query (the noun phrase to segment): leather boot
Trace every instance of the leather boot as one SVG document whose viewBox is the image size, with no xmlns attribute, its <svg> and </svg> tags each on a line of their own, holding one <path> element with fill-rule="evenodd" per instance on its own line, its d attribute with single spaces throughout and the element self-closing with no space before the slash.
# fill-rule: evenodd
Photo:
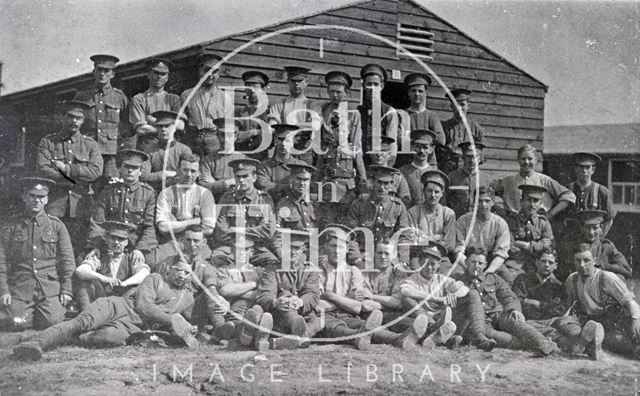
<svg viewBox="0 0 640 396">
<path fill-rule="evenodd" d="M 43 352 L 50 350 L 62 345 L 75 335 L 80 331 L 80 323 L 75 320 L 62 322 L 46 329 L 41 332 L 33 339 L 29 341 L 21 343 L 14 348 L 13 353 L 14 357 L 19 360 L 29 360 L 33 361 L 41 359 Z"/>
<path fill-rule="evenodd" d="M 239 340 L 241 344 L 245 346 L 249 346 L 253 340 L 253 337 L 256 331 L 256 327 L 260 320 L 264 312 L 261 306 L 256 304 L 245 312 L 244 319 L 242 323 L 242 328 L 240 332 Z"/>
<path fill-rule="evenodd" d="M 261 352 L 265 352 L 269 350 L 269 335 L 273 327 L 273 316 L 269 313 L 263 313 L 260 319 L 259 328 L 254 337 L 254 346 L 256 350 Z"/>
<path fill-rule="evenodd" d="M 488 338 L 485 332 L 485 314 L 481 299 L 479 295 L 475 290 L 471 290 L 467 296 L 468 327 L 467 328 L 470 334 L 470 340 L 471 344 L 484 351 L 490 351 L 497 346 L 497 342 L 495 340 Z"/>
<path fill-rule="evenodd" d="M 381 326 L 383 318 L 383 313 L 379 310 L 373 310 L 369 315 L 362 325 L 359 329 L 346 329 L 345 333 L 351 333 L 346 335 L 353 335 L 355 336 L 369 331 L 377 328 Z M 371 340 L 371 333 L 359 336 L 354 338 L 352 342 L 355 347 L 360 350 L 367 350 L 370 348 Z"/>
</svg>

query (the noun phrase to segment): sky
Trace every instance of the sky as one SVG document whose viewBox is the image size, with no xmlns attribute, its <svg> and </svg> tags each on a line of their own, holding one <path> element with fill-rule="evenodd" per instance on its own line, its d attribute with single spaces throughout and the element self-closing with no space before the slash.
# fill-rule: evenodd
<svg viewBox="0 0 640 396">
<path fill-rule="evenodd" d="M 640 1 L 577 1 L 417 0 L 427 8 L 549 86 L 545 104 L 545 125 L 560 125 L 626 123 L 640 122 Z M 0 62 L 4 62 L 2 95 L 88 72 L 93 68 L 87 56 L 96 53 L 114 53 L 126 62 L 299 16 L 306 15 L 328 8 L 348 4 L 349 0 L 55 0 L 0 0 Z"/>
</svg>

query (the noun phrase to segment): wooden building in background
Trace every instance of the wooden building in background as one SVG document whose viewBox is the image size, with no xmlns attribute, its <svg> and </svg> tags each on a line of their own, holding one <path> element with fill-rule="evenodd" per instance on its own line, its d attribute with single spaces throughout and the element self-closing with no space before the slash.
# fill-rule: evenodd
<svg viewBox="0 0 640 396">
<path fill-rule="evenodd" d="M 374 0 L 359 2 L 216 39 L 181 49 L 156 55 L 170 59 L 178 65 L 167 85 L 168 91 L 179 93 L 197 83 L 198 74 L 195 56 L 205 48 L 223 56 L 244 44 L 267 33 L 295 26 L 335 25 L 359 29 L 401 44 L 425 61 L 448 86 L 465 84 L 474 90 L 469 115 L 483 126 L 488 147 L 485 156 L 488 160 L 482 167 L 493 179 L 518 170 L 515 149 L 528 142 L 542 151 L 544 104 L 547 87 L 541 82 L 422 6 L 412 0 Z M 402 54 L 394 47 L 366 35 L 344 30 L 318 28 L 280 34 L 250 46 L 233 57 L 222 67 L 219 85 L 242 85 L 241 74 L 247 70 L 257 68 L 268 74 L 272 81 L 266 90 L 272 102 L 287 94 L 286 77 L 281 67 L 292 64 L 312 68 L 312 76 L 307 96 L 313 99 L 327 100 L 323 76 L 329 70 L 340 69 L 350 74 L 354 80 L 351 97 L 354 107 L 360 100 L 360 67 L 368 63 L 378 63 L 387 69 L 390 78 L 383 93 L 383 99 L 398 108 L 404 108 L 409 102 L 402 82 L 407 73 L 424 70 L 415 61 Z M 37 142 L 43 135 L 54 132 L 59 128 L 53 115 L 55 102 L 71 99 L 78 90 L 88 87 L 92 80 L 91 73 L 82 75 L 4 96 L 0 100 L 0 116 L 18 131 L 26 130 L 26 164 L 32 163 Z M 113 85 L 121 89 L 130 97 L 147 88 L 145 58 L 122 64 L 117 67 Z M 442 121 L 451 118 L 451 112 L 442 88 L 435 82 L 429 90 L 428 108 L 437 111 Z M 15 151 L 18 136 L 5 136 L 6 140 L 0 146 Z M 238 91 L 236 104 L 244 103 Z"/>
</svg>

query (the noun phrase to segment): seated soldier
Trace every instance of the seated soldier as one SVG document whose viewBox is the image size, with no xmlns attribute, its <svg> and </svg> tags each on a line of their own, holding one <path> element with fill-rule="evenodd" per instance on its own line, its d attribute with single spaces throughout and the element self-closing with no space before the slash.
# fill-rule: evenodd
<svg viewBox="0 0 640 396">
<path fill-rule="evenodd" d="M 401 264 L 392 264 L 396 261 L 395 244 L 390 239 L 386 238 L 377 242 L 374 255 L 374 271 L 364 271 L 364 290 L 365 298 L 362 305 L 368 305 L 367 310 L 378 309 L 383 312 L 383 325 L 393 321 L 397 321 L 386 329 L 376 331 L 371 338 L 372 343 L 390 343 L 386 340 L 402 340 L 402 344 L 396 342 L 396 345 L 407 349 L 415 348 L 416 344 L 426 333 L 429 319 L 424 315 L 416 315 L 416 321 L 407 316 L 401 318 L 403 312 L 401 300 L 397 297 L 396 292 L 402 281 L 409 274 L 408 267 Z M 410 337 L 400 338 L 398 333 L 407 332 L 408 330 Z"/>
<path fill-rule="evenodd" d="M 185 231 L 180 240 L 184 260 L 191 266 L 192 274 L 188 287 L 194 292 L 194 302 L 193 311 L 190 316 L 190 322 L 197 326 L 199 330 L 198 336 L 206 339 L 213 326 L 216 314 L 224 315 L 229 310 L 229 303 L 219 295 L 216 287 L 218 282 L 216 270 L 202 254 L 207 251 L 206 241 L 203 228 L 199 225 L 191 225 Z M 171 265 L 175 259 L 174 255 L 160 263 L 156 272 L 166 271 L 166 267 Z"/>
<path fill-rule="evenodd" d="M 198 180 L 198 184 L 210 190 L 217 202 L 228 191 L 233 190 L 235 186 L 235 181 L 232 168 L 229 164 L 232 160 L 247 158 L 246 155 L 236 152 L 232 152 L 227 148 L 227 144 L 232 147 L 237 135 L 237 129 L 227 130 L 226 119 L 222 118 L 214 120 L 214 124 L 218 127 L 216 133 L 220 142 L 220 148 L 216 150 L 212 150 L 201 162 L 201 171 Z M 238 126 L 231 122 L 228 127 Z"/>
<path fill-rule="evenodd" d="M 283 199 L 278 202 L 275 213 L 276 217 L 276 225 L 282 228 L 301 231 L 308 231 L 309 229 L 318 228 L 315 203 L 311 201 L 310 190 L 311 181 L 316 171 L 316 168 L 305 163 L 289 164 L 288 167 L 291 172 L 291 185 Z"/>
<path fill-rule="evenodd" d="M 463 340 L 462 335 L 454 335 L 459 327 L 458 334 L 468 333 L 467 339 L 474 345 L 486 351 L 490 351 L 496 346 L 496 342 L 486 337 L 484 333 L 484 315 L 480 298 L 476 291 L 471 291 L 465 285 L 446 276 L 437 273 L 442 259 L 447 252 L 443 245 L 431 241 L 428 245 L 412 245 L 410 249 L 411 259 L 411 267 L 418 270 L 402 282 L 396 290 L 396 295 L 406 309 L 415 310 L 415 315 L 426 315 L 429 323 L 428 336 L 421 340 L 423 345 L 430 349 L 436 345 L 447 345 L 451 348 L 457 347 Z"/>
<path fill-rule="evenodd" d="M 149 184 L 158 192 L 164 187 L 172 185 L 176 182 L 179 165 L 180 160 L 184 157 L 192 154 L 191 149 L 174 139 L 176 129 L 184 129 L 184 121 L 178 118 L 178 113 L 167 111 L 157 111 L 151 115 L 156 120 L 154 124 L 157 129 L 157 140 L 153 142 L 148 152 L 149 160 L 142 164 L 140 180 Z M 167 160 L 165 166 L 165 155 Z"/>
<path fill-rule="evenodd" d="M 64 320 L 67 304 L 72 301 L 72 277 L 75 265 L 73 251 L 68 232 L 61 220 L 45 212 L 49 190 L 55 184 L 52 180 L 40 178 L 22 178 L 19 186 L 24 204 L 24 214 L 11 219 L 0 228 L 0 303 L 3 309 L 0 310 L 0 329 L 4 331 L 9 330 L 20 330 L 32 327 L 42 329 Z"/>
<path fill-rule="evenodd" d="M 127 297 L 112 296 L 98 299 L 92 303 L 74 319 L 60 323 L 41 332 L 32 339 L 15 347 L 13 351 L 14 358 L 21 360 L 40 360 L 44 352 L 62 346 L 77 335 L 83 345 L 104 347 L 111 346 L 123 346 L 129 336 L 146 328 L 155 328 L 167 329 L 179 337 L 191 348 L 195 347 L 199 344 L 191 334 L 192 328 L 184 317 L 192 309 L 193 297 L 187 287 L 191 273 L 189 265 L 177 256 L 164 274 L 157 273 L 151 274 L 140 284 L 135 294 Z"/>
<path fill-rule="evenodd" d="M 498 347 L 513 347 L 517 345 L 525 349 L 531 350 L 542 356 L 550 355 L 559 349 L 555 343 L 547 339 L 531 325 L 526 323 L 518 298 L 504 280 L 496 274 L 484 272 L 487 262 L 487 251 L 481 247 L 469 247 L 466 252 L 466 273 L 461 280 L 471 289 L 477 291 L 481 298 L 486 317 L 485 334 L 490 338 L 494 338 L 498 343 Z"/>
<path fill-rule="evenodd" d="M 630 278 L 632 274 L 632 270 L 623 254 L 619 251 L 611 241 L 602 237 L 602 225 L 607 215 L 606 212 L 597 210 L 583 210 L 576 215 L 579 221 L 581 234 L 579 238 L 567 240 L 563 241 L 559 254 L 560 258 L 559 278 L 564 279 L 571 271 L 570 266 L 573 261 L 573 250 L 578 244 L 585 243 L 590 245 L 591 249 L 591 253 L 597 268 L 615 273 L 622 278 L 626 279 Z"/>
<path fill-rule="evenodd" d="M 596 263 L 589 244 L 580 244 L 575 247 L 574 254 L 574 263 L 576 271 L 569 276 L 565 283 L 565 287 L 568 305 L 575 303 L 574 311 L 582 324 L 592 319 L 602 324 L 605 331 L 603 346 L 617 353 L 631 354 L 636 358 L 640 358 L 640 307 L 635 298 L 634 293 L 629 290 L 623 281 L 615 274 L 606 270 L 597 268 Z M 597 358 L 602 354 L 596 341 L 587 347 L 586 353 Z"/>
<path fill-rule="evenodd" d="M 79 280 L 77 296 L 80 310 L 84 310 L 91 302 L 100 297 L 113 296 L 121 296 L 135 293 L 135 287 L 141 283 L 150 273 L 150 268 L 145 262 L 143 254 L 138 250 L 124 251 L 129 243 L 130 233 L 135 231 L 135 226 L 115 221 L 107 221 L 99 225 L 106 230 L 100 244 L 87 255 L 80 265 L 76 268 L 75 273 Z"/>
<path fill-rule="evenodd" d="M 516 279 L 513 286 L 513 290 L 520 300 L 523 313 L 527 319 L 528 323 L 540 330 L 543 334 L 551 336 L 553 341 L 557 343 L 563 350 L 573 354 L 583 353 L 585 346 L 593 343 L 595 345 L 588 349 L 591 359 L 598 359 L 594 352 L 600 349 L 600 345 L 604 336 L 604 330 L 601 324 L 594 321 L 588 321 L 583 328 L 575 315 L 568 315 L 567 308 L 562 302 L 564 293 L 563 284 L 555 276 L 553 272 L 556 267 L 556 251 L 548 246 L 538 253 L 535 263 L 536 273 L 522 273 Z"/>
<path fill-rule="evenodd" d="M 520 212 L 507 214 L 505 218 L 511 234 L 511 246 L 509 252 L 509 257 L 506 261 L 505 264 L 512 274 L 516 275 L 523 271 L 530 272 L 534 272 L 535 256 L 542 250 L 553 246 L 554 238 L 551 225 L 546 218 L 538 213 L 541 208 L 543 195 L 547 189 L 541 186 L 524 184 L 519 186 L 522 192 Z"/>
<path fill-rule="evenodd" d="M 495 197 L 492 190 L 482 185 L 478 190 L 478 200 L 477 217 L 473 223 L 473 212 L 466 213 L 456 221 L 456 245 L 455 252 L 458 256 L 462 255 L 459 262 L 463 264 L 466 260 L 464 253 L 465 246 L 475 246 L 484 248 L 490 260 L 490 264 L 485 273 L 496 273 L 509 284 L 513 283 L 514 278 L 508 269 L 503 265 L 508 256 L 508 252 L 510 248 L 510 235 L 508 226 L 504 219 L 491 212 Z M 463 269 L 459 267 L 454 269 L 456 274 L 460 274 Z M 474 199 L 476 191 L 472 192 Z M 468 244 L 465 240 L 469 236 Z"/>
<path fill-rule="evenodd" d="M 195 184 L 199 174 L 199 169 L 200 158 L 193 154 L 180 159 L 179 164 L 178 183 L 164 189 L 158 196 L 155 220 L 160 238 L 160 243 L 165 244 L 175 238 L 181 236 L 185 229 L 191 225 L 202 225 L 205 235 L 211 235 L 215 226 L 215 201 L 210 191 L 203 187 Z"/>
<path fill-rule="evenodd" d="M 380 151 L 374 151 L 370 141 L 367 148 L 367 162 L 368 166 L 389 166 L 389 163 L 392 156 L 392 146 L 395 145 L 395 139 L 387 136 L 381 136 L 380 141 Z M 393 175 L 393 186 L 392 190 L 395 197 L 400 198 L 407 208 L 410 207 L 412 201 L 411 194 L 408 183 L 404 175 L 400 172 Z M 371 172 L 367 169 L 366 175 Z M 367 190 L 366 194 L 369 194 Z"/>
<path fill-rule="evenodd" d="M 319 287 L 320 283 L 318 272 L 311 268 L 310 264 L 307 260 L 310 233 L 303 231 L 281 230 L 284 235 L 283 241 L 287 241 L 287 233 L 290 247 L 282 250 L 289 252 L 289 263 L 283 262 L 284 269 L 276 264 L 265 269 L 259 281 L 256 298 L 256 303 L 260 305 L 263 310 L 272 314 L 274 325 L 273 330 L 277 332 L 298 337 L 290 339 L 298 346 L 306 347 L 310 344 L 309 339 L 313 337 L 321 330 L 320 320 L 315 313 L 315 308 L 320 297 Z M 249 326 L 245 326 L 245 333 L 251 333 L 253 329 Z"/>
<path fill-rule="evenodd" d="M 248 309 L 254 306 L 258 282 L 262 269 L 254 267 L 250 262 L 256 260 L 254 256 L 254 242 L 239 235 L 231 246 L 223 246 L 215 249 L 211 257 L 211 263 L 216 268 L 218 293 L 229 303 L 228 313 L 224 314 L 218 313 L 212 316 L 213 326 L 212 342 L 217 343 L 223 340 L 232 339 L 241 333 L 239 327 L 242 319 Z M 267 330 L 271 329 L 273 322 L 273 318 L 263 315 L 260 325 Z M 266 339 L 268 332 L 256 338 L 256 346 L 260 346 Z M 273 261 L 267 259 L 268 263 L 260 263 L 264 266 L 272 265 Z"/>
<path fill-rule="evenodd" d="M 415 230 L 414 240 L 419 244 L 426 244 L 430 241 L 434 241 L 444 245 L 448 253 L 453 252 L 455 248 L 456 236 L 455 232 L 456 220 L 455 214 L 452 209 L 440 204 L 440 201 L 448 186 L 449 181 L 446 175 L 438 170 L 427 170 L 422 174 L 421 181 L 423 185 L 423 195 L 424 201 L 412 207 L 408 212 L 411 225 Z M 442 273 L 447 273 L 451 266 L 446 254 L 442 260 L 446 262 L 441 269 Z"/>
</svg>

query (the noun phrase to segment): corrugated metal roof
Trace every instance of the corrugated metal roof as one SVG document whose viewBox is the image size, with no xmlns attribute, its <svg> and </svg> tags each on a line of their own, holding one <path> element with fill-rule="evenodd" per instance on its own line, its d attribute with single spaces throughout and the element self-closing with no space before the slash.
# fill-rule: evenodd
<svg viewBox="0 0 640 396">
<path fill-rule="evenodd" d="M 570 154 L 582 151 L 591 152 L 599 154 L 640 154 L 640 123 L 633 124 L 580 125 L 544 127 L 543 154 Z"/>
</svg>

